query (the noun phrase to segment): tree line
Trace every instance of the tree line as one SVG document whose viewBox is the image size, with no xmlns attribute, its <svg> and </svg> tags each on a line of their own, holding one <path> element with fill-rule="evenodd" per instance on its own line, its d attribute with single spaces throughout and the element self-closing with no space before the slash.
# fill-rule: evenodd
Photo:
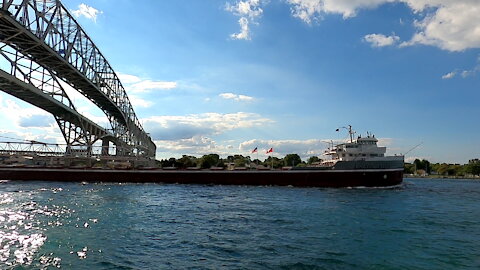
<svg viewBox="0 0 480 270">
<path fill-rule="evenodd" d="M 417 159 L 412 163 L 405 163 L 405 174 L 430 175 L 455 176 L 462 177 L 470 175 L 480 175 L 480 159 L 472 159 L 466 164 L 461 165 L 461 164 L 434 163 L 431 163 L 427 160 L 423 159 L 421 160 Z"/>
<path fill-rule="evenodd" d="M 311 156 L 304 162 L 298 154 L 288 154 L 282 158 L 274 157 L 270 156 L 262 161 L 258 159 L 253 159 L 249 156 L 237 155 L 231 155 L 225 158 L 221 158 L 218 154 L 208 154 L 201 157 L 197 157 L 188 155 L 184 155 L 180 158 L 173 158 L 159 160 L 157 165 L 163 168 L 170 167 L 181 169 L 193 168 L 208 169 L 213 167 L 222 168 L 226 168 L 230 166 L 238 168 L 241 167 L 255 167 L 260 166 L 277 168 L 288 167 L 305 167 L 322 161 L 322 159 L 316 156 Z M 457 176 L 460 177 L 471 175 L 480 175 L 480 159 L 472 159 L 466 164 L 462 164 L 432 163 L 424 159 L 417 159 L 412 163 L 405 163 L 404 170 L 405 174 L 428 175 Z"/>
<path fill-rule="evenodd" d="M 258 159 L 253 159 L 249 156 L 237 155 L 231 155 L 226 158 L 222 158 L 217 154 L 208 154 L 198 158 L 198 157 L 187 155 L 183 155 L 180 159 L 172 158 L 159 160 L 158 165 L 164 168 L 167 167 L 172 167 L 180 169 L 195 168 L 207 169 L 209 168 L 216 167 L 225 168 L 229 166 L 240 167 L 253 167 L 262 166 L 267 167 L 280 168 L 288 166 L 308 166 L 321 161 L 320 157 L 314 156 L 307 159 L 307 161 L 303 161 L 298 154 L 287 154 L 284 158 L 279 158 L 270 156 L 262 161 Z"/>
</svg>

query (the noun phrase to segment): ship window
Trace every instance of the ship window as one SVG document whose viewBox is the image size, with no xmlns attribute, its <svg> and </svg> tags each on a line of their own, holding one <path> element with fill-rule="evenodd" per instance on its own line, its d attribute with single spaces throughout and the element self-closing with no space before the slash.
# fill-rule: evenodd
<svg viewBox="0 0 480 270">
<path fill-rule="evenodd" d="M 354 155 L 350 154 L 349 154 L 350 157 Z"/>
</svg>

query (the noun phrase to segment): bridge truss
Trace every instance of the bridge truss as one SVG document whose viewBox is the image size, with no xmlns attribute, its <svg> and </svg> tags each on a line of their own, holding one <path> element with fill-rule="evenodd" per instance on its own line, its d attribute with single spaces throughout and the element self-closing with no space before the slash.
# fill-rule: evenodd
<svg viewBox="0 0 480 270">
<path fill-rule="evenodd" d="M 53 114 L 67 144 L 66 155 L 74 155 L 81 152 L 91 156 L 93 144 L 101 140 L 103 149 L 107 149 L 110 143 L 114 143 L 117 156 L 155 158 L 156 145 L 142 127 L 135 113 L 124 88 L 116 74 L 103 55 L 65 7 L 61 4 L 60 0 L 0 0 L 0 90 L 14 96 Z M 110 129 L 103 128 L 78 112 L 64 89 L 66 83 L 91 101 L 105 113 L 111 125 Z"/>
</svg>

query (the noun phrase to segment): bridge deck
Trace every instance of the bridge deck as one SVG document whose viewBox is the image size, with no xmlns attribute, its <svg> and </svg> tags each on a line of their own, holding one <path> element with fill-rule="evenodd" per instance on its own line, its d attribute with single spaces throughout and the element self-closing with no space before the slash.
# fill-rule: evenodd
<svg viewBox="0 0 480 270">
<path fill-rule="evenodd" d="M 3 36 L 8 37 L 6 41 L 18 47 L 22 53 L 30 55 L 34 61 L 43 66 L 53 69 L 60 78 L 63 78 L 74 86 L 79 91 L 103 110 L 108 112 L 116 118 L 121 123 L 126 125 L 127 121 L 123 113 L 117 105 L 83 74 L 74 67 L 63 58 L 40 39 L 29 31 L 23 31 L 24 27 L 15 20 L 6 14 L 5 11 L 0 11 L 0 32 Z"/>
<path fill-rule="evenodd" d="M 55 76 L 68 83 L 104 111 L 111 123 L 113 137 L 109 140 L 126 147 L 125 154 L 151 157 L 155 156 L 156 147 L 149 135 L 144 131 L 136 115 L 125 91 L 120 81 L 108 62 L 68 10 L 58 1 L 11 0 L 0 2 L 0 41 L 7 44 L 39 65 L 47 69 Z M 2 81 L 3 85 L 12 88 L 6 92 L 25 100 L 56 115 L 62 115 L 71 119 L 78 118 L 78 113 L 67 112 L 64 107 L 60 106 L 50 100 L 46 101 L 45 95 L 37 94 L 41 101 L 28 97 L 35 89 L 26 88 L 15 83 L 11 84 L 12 80 L 5 77 Z"/>
<path fill-rule="evenodd" d="M 79 126 L 83 126 L 93 134 L 97 135 L 98 137 L 113 136 L 102 127 L 52 97 L 29 84 L 23 82 L 1 70 L 0 71 L 0 89 L 9 94 L 47 111 Z"/>
</svg>

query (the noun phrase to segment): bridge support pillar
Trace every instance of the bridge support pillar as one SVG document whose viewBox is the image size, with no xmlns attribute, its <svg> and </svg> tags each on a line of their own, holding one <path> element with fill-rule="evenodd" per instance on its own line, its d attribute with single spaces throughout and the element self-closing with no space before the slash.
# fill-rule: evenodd
<svg viewBox="0 0 480 270">
<path fill-rule="evenodd" d="M 101 155 L 104 156 L 108 156 L 109 154 L 109 140 L 105 139 L 102 139 L 102 146 Z"/>
<path fill-rule="evenodd" d="M 68 156 L 72 155 L 72 149 L 71 144 L 67 144 L 66 149 L 66 156 Z"/>
<path fill-rule="evenodd" d="M 119 156 L 123 156 L 124 154 L 124 150 L 120 147 L 117 145 L 116 146 L 116 154 L 114 155 Z"/>
</svg>

